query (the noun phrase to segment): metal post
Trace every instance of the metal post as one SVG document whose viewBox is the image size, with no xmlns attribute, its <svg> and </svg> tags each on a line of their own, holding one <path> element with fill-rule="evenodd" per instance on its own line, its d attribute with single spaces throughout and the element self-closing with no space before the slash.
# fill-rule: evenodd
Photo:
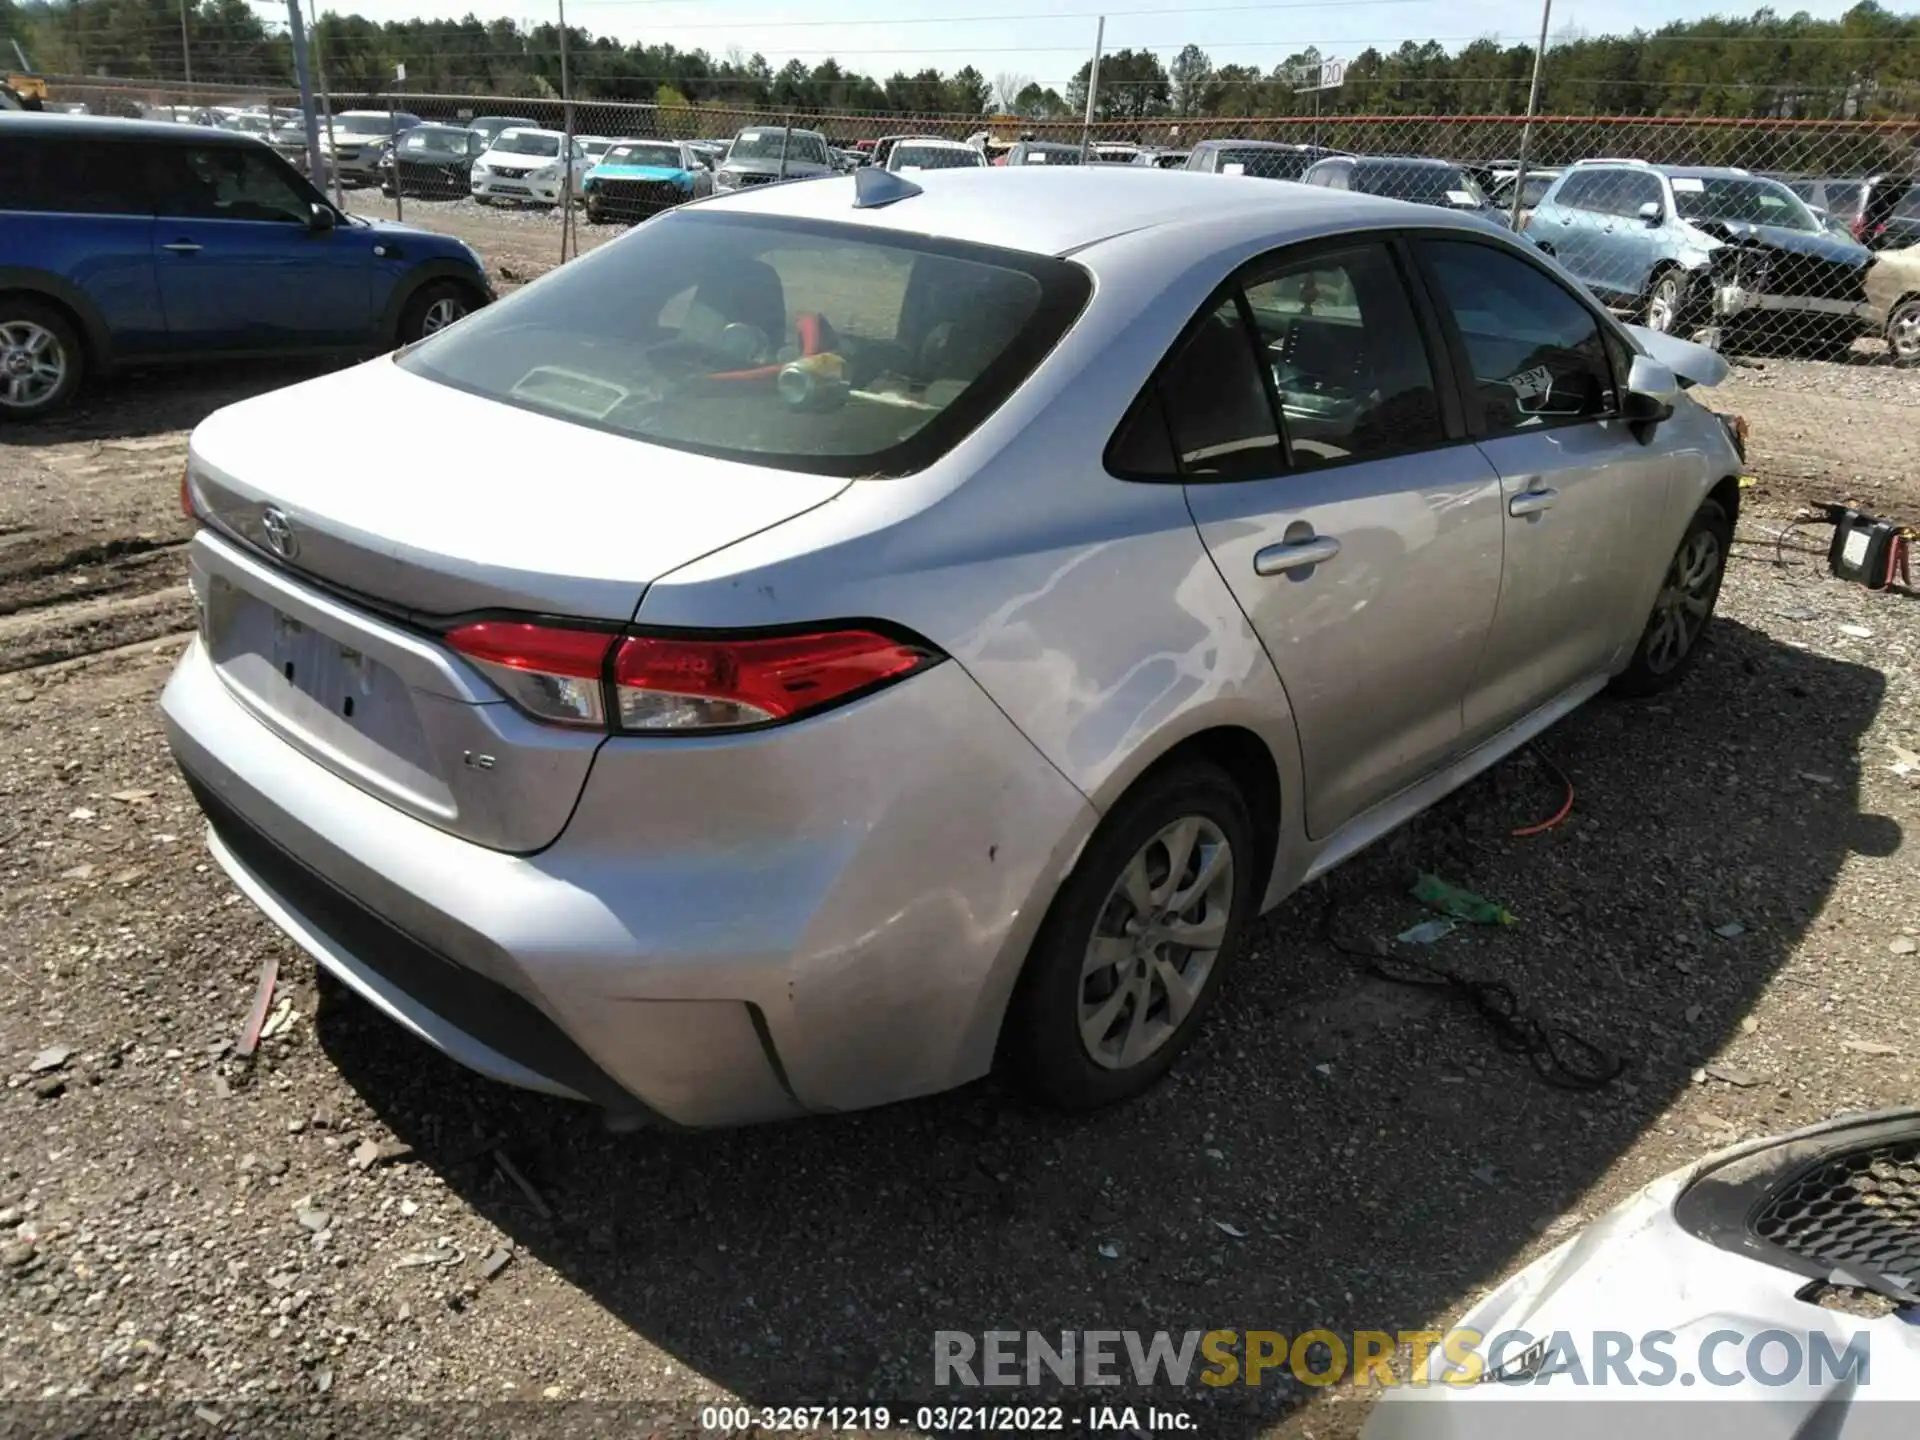
<svg viewBox="0 0 1920 1440">
<path fill-rule="evenodd" d="M 1551 0 L 1543 0 L 1542 22 L 1535 57 L 1527 110 L 1520 141 L 1510 218 L 1511 228 L 1518 234 L 1524 193 L 1532 125 L 1536 114 L 1542 77 L 1544 51 L 1547 40 L 1551 9 Z"/>
<path fill-rule="evenodd" d="M 389 93 L 389 147 L 388 160 L 391 165 L 394 179 L 395 220 L 404 220 L 404 199 L 398 155 L 398 135 L 395 103 L 396 95 Z M 396 91 L 399 82 L 396 76 Z"/>
<path fill-rule="evenodd" d="M 299 0 L 288 0 L 289 26 L 306 139 L 309 175 L 318 184 L 320 157 L 319 135 L 313 83 L 309 65 L 307 41 Z"/>
<path fill-rule="evenodd" d="M 787 177 L 788 155 L 792 130 L 791 115 L 786 120 L 783 132 L 783 137 L 778 178 L 783 182 Z"/>
<path fill-rule="evenodd" d="M 317 19 L 313 18 L 313 0 L 308 0 L 310 21 L 313 34 L 314 60 L 318 81 L 322 121 L 328 140 L 328 153 L 326 164 L 331 176 L 334 199 L 337 209 L 345 210 L 343 183 L 334 156 L 336 145 L 332 121 L 329 87 L 324 66 L 324 57 L 318 34 Z M 316 179 L 315 183 L 323 185 L 322 181 Z"/>
<path fill-rule="evenodd" d="M 1104 15 L 1098 17 L 1095 44 L 1090 66 L 1083 130 L 1081 153 L 1082 164 L 1087 164 L 1091 141 L 1091 129 L 1096 112 L 1099 72 L 1104 36 Z"/>
<path fill-rule="evenodd" d="M 180 16 L 183 51 L 183 58 L 185 83 L 190 87 L 193 83 L 188 22 L 188 0 L 180 0 Z"/>
<path fill-rule="evenodd" d="M 560 58 L 563 111 L 562 179 L 560 189 L 561 231 L 561 264 L 567 262 L 572 236 L 572 206 L 573 170 L 572 143 L 574 118 L 570 84 L 568 35 L 563 0 L 556 0 L 560 32 Z"/>
</svg>

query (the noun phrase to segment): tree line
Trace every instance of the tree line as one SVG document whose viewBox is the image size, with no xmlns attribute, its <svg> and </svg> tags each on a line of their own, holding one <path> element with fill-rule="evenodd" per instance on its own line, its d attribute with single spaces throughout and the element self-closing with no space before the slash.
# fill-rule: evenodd
<svg viewBox="0 0 1920 1440">
<path fill-rule="evenodd" d="M 1812 118 L 1883 118 L 1920 112 L 1920 15 L 1901 15 L 1869 0 L 1832 21 L 1762 9 L 1744 17 L 1716 17 L 1617 36 L 1561 35 L 1546 52 L 1541 103 L 1543 113 Z M 1315 92 L 1324 56 L 1306 47 L 1269 68 L 1215 63 L 1201 47 L 1189 44 L 1165 64 L 1152 50 L 1121 49 L 1102 58 L 1095 100 L 1096 119 L 1123 122 L 1175 117 L 1397 114 L 1518 114 L 1525 110 L 1534 61 L 1532 46 L 1483 39 L 1452 51 L 1432 40 L 1351 55 L 1340 88 Z M 1006 111 L 1036 120 L 1078 116 L 1086 107 L 1090 62 L 1062 90 L 1009 70 L 989 78 L 973 66 L 875 77 L 830 60 L 773 66 L 763 55 L 621 40 L 568 27 L 569 79 L 573 97 L 783 112 L 980 115 Z M 14 67 L 13 40 L 41 73 L 161 82 L 193 80 L 253 88 L 290 89 L 294 72 L 288 37 L 244 0 L 189 0 L 184 47 L 179 0 L 0 0 L 0 70 Z M 326 12 L 316 25 L 316 53 L 335 92 L 374 95 L 394 90 L 555 97 L 560 94 L 560 35 L 556 26 L 476 19 L 379 22 Z"/>
</svg>

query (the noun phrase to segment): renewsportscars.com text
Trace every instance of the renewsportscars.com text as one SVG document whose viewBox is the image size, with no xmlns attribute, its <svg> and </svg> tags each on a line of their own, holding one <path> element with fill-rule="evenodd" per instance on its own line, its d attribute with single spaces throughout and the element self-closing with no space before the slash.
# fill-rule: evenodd
<svg viewBox="0 0 1920 1440">
<path fill-rule="evenodd" d="M 1848 1379 L 1863 1389 L 1870 1383 L 1870 1335 L 1863 1329 L 1841 1341 L 1821 1330 L 1716 1331 L 1684 1346 L 1672 1331 L 1528 1334 L 1517 1330 L 1485 1335 L 1474 1330 L 1358 1331 L 1346 1336 L 1322 1328 L 1290 1336 L 1278 1331 L 1036 1331 L 935 1332 L 933 1351 L 935 1385 L 976 1387 L 1157 1385 L 1256 1386 L 1285 1377 L 1306 1385 L 1400 1386 L 1505 1384 L 1625 1387 L 1629 1388 L 1821 1385 Z M 1431 1361 L 1436 1351 L 1443 1358 L 1436 1377 Z M 1397 1354 L 1409 1362 L 1396 1370 Z"/>
</svg>

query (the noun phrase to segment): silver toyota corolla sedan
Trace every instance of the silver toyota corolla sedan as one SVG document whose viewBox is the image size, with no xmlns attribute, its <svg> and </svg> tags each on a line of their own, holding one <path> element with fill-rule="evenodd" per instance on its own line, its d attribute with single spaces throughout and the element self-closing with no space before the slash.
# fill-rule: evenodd
<svg viewBox="0 0 1920 1440">
<path fill-rule="evenodd" d="M 1681 389 L 1719 364 L 1708 351 L 1626 331 L 1548 259 L 1470 216 L 1261 179 L 1091 168 L 846 176 L 683 206 L 400 354 L 228 407 L 195 430 L 185 490 L 200 630 L 163 697 L 171 747 L 209 817 L 212 852 L 244 892 L 327 970 L 412 1033 L 495 1079 L 694 1126 L 866 1107 L 962 1084 L 1002 1061 L 1049 1102 L 1083 1108 L 1137 1093 L 1171 1065 L 1217 998 L 1254 917 L 1612 685 L 1645 693 L 1683 673 L 1715 604 L 1739 492 L 1732 429 Z M 320 410 L 393 417 L 351 467 L 300 437 Z"/>
</svg>

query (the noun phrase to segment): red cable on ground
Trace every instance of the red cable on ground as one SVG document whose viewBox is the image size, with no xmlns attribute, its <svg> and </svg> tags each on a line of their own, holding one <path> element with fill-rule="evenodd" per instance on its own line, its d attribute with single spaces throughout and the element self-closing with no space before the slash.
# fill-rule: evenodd
<svg viewBox="0 0 1920 1440">
<path fill-rule="evenodd" d="M 1515 838 L 1524 838 L 1543 833 L 1561 825 L 1571 813 L 1575 800 L 1575 790 L 1571 780 L 1560 767 L 1536 750 L 1535 759 L 1561 780 L 1565 788 L 1565 797 L 1560 807 L 1550 818 L 1538 823 L 1513 829 L 1510 834 Z"/>
</svg>

